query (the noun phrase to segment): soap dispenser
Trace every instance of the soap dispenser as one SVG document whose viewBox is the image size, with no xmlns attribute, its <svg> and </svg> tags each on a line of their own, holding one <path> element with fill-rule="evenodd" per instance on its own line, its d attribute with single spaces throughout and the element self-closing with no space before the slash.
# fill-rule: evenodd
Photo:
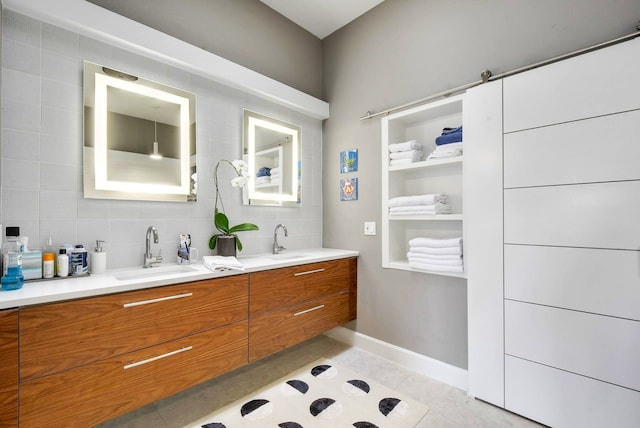
<svg viewBox="0 0 640 428">
<path fill-rule="evenodd" d="M 100 274 L 106 272 L 106 258 L 107 260 L 106 252 L 103 252 L 101 244 L 105 242 L 101 240 L 96 240 L 96 246 L 93 252 L 90 253 L 90 274 Z"/>
</svg>

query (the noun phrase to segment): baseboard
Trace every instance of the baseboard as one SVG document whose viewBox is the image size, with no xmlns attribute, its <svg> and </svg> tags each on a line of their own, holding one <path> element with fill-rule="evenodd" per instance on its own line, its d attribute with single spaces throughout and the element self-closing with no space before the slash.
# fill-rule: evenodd
<svg viewBox="0 0 640 428">
<path fill-rule="evenodd" d="M 468 390 L 468 374 L 466 370 L 417 353 L 363 334 L 343 327 L 338 327 L 325 333 L 325 335 L 335 340 L 357 347 L 427 376 L 434 379 L 466 391 Z"/>
</svg>

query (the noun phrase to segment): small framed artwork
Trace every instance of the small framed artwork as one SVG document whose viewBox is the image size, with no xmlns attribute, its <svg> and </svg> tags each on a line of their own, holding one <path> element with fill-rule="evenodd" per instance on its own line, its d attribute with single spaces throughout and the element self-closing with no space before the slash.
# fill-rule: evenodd
<svg viewBox="0 0 640 428">
<path fill-rule="evenodd" d="M 345 178 L 340 180 L 340 201 L 350 201 L 358 199 L 358 178 Z"/>
<path fill-rule="evenodd" d="M 340 172 L 343 173 L 354 172 L 358 170 L 358 152 L 357 148 L 352 150 L 347 150 L 340 152 Z"/>
</svg>

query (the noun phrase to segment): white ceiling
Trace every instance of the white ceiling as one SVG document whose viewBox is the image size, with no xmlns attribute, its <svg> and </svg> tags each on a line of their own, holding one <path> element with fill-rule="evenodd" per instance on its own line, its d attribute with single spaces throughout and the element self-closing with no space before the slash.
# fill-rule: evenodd
<svg viewBox="0 0 640 428">
<path fill-rule="evenodd" d="M 260 0 L 264 3 L 281 14 L 321 39 L 329 35 L 366 12 L 380 3 L 385 0 Z"/>
</svg>

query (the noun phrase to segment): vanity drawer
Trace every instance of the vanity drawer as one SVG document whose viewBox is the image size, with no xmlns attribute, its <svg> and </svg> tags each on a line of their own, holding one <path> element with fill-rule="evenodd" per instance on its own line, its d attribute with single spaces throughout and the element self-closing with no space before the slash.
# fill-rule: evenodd
<svg viewBox="0 0 640 428">
<path fill-rule="evenodd" d="M 355 278 L 356 259 L 341 259 L 252 273 L 250 279 L 250 318 L 266 313 L 300 304 L 314 299 L 349 290 L 356 290 L 352 282 Z"/>
<path fill-rule="evenodd" d="M 286 348 L 323 333 L 331 329 L 339 326 L 349 321 L 349 292 L 344 292 L 322 299 L 313 300 L 300 305 L 275 312 L 250 320 L 249 335 L 249 361 L 253 361 Z"/>
<path fill-rule="evenodd" d="M 108 420 L 237 368 L 247 363 L 247 320 L 235 324 L 215 329 L 177 340 L 26 382 L 21 385 L 20 400 L 20 423 L 25 427 L 48 426 L 62 426 L 89 427 Z"/>
<path fill-rule="evenodd" d="M 20 309 L 20 373 L 22 381 L 130 352 L 188 335 L 247 319 L 248 291 L 248 275 L 240 275 L 217 279 L 149 289 L 32 307 Z"/>
</svg>

